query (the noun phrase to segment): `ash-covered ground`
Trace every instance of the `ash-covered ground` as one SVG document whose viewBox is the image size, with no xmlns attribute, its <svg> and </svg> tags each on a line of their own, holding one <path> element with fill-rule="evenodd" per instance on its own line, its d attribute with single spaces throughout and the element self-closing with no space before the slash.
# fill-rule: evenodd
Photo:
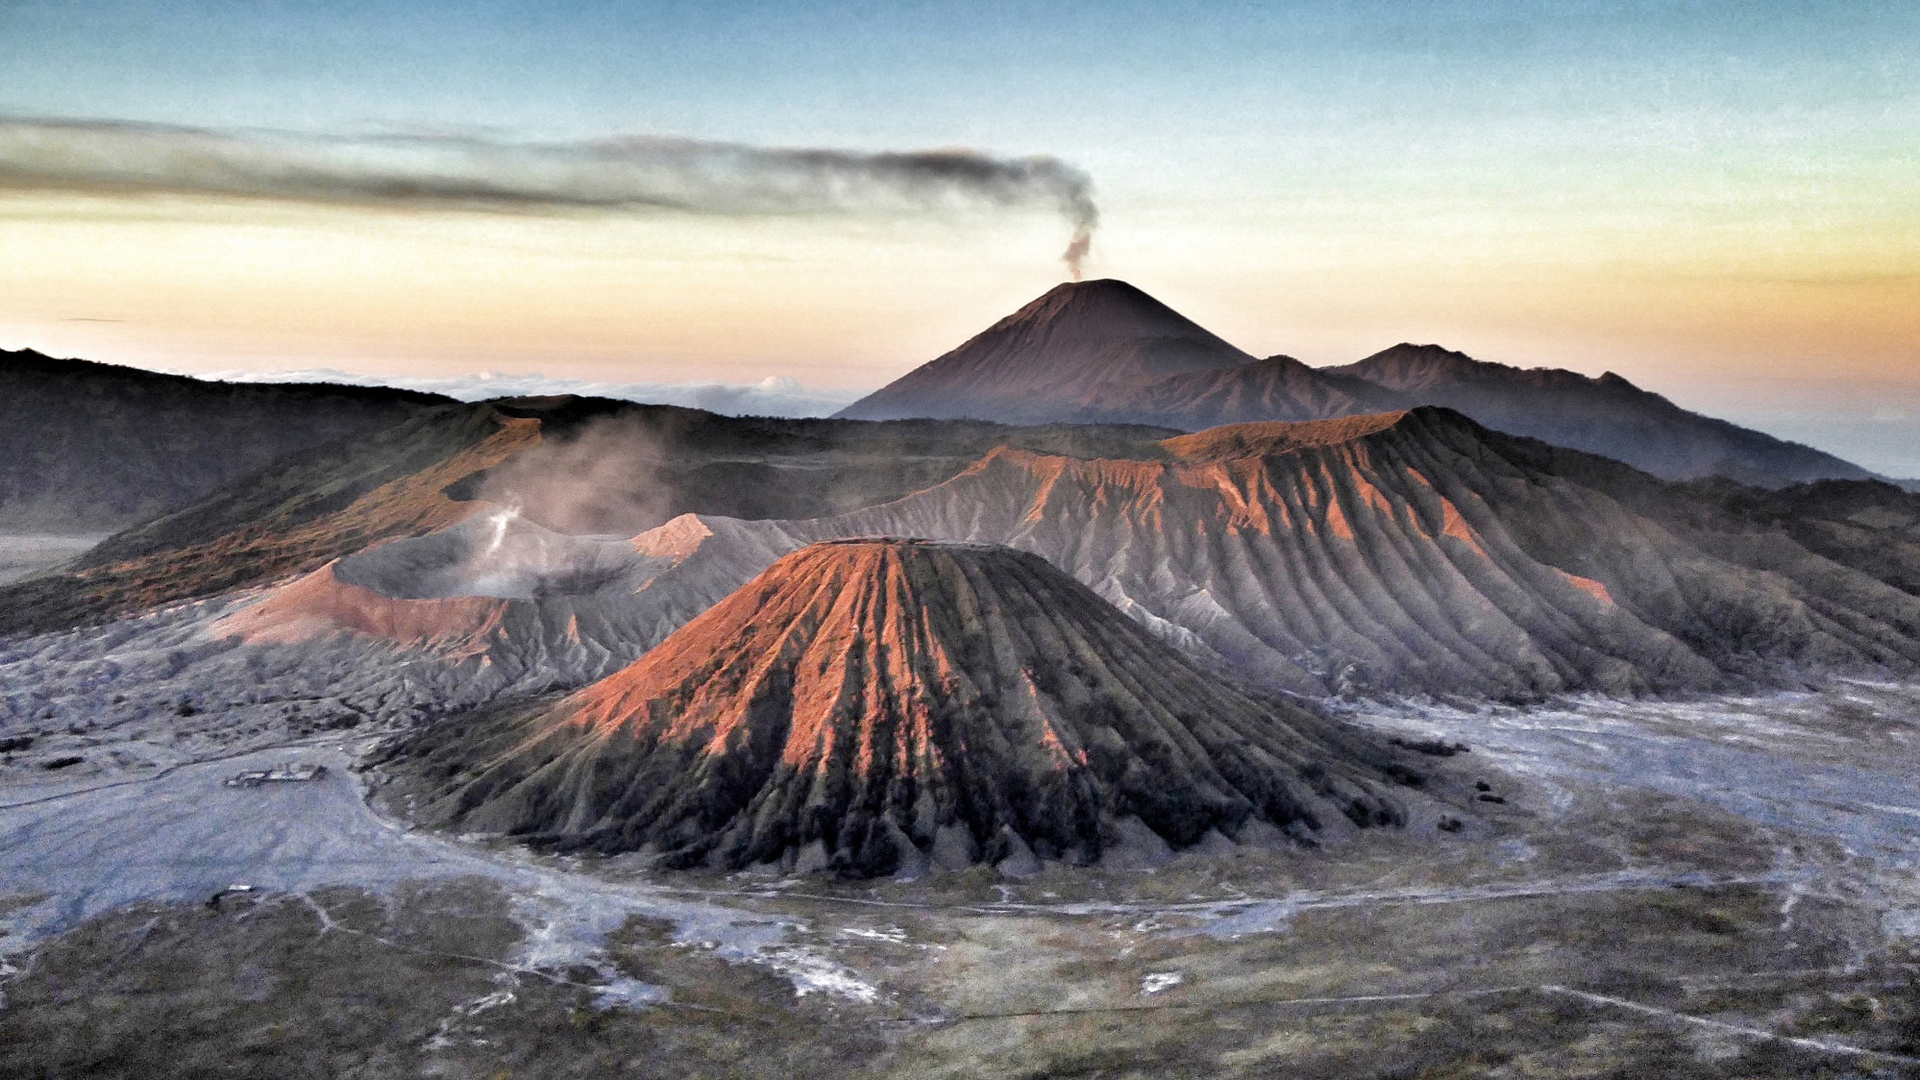
<svg viewBox="0 0 1920 1080">
<path fill-rule="evenodd" d="M 1410 743 L 1470 747 L 1432 762 L 1481 792 L 1460 835 L 1373 834 L 1318 851 L 1239 848 L 1128 871 L 1045 865 L 1037 877 L 1011 878 L 986 868 L 901 882 L 649 871 L 639 860 L 560 860 L 502 843 L 420 833 L 372 809 L 356 760 L 377 738 L 492 692 L 392 652 L 385 662 L 316 666 L 310 646 L 241 646 L 200 634 L 218 604 L 8 645 L 0 789 L 0 1071 L 12 1075 L 344 1075 L 783 1074 L 828 1060 L 849 1076 L 1318 1075 L 1902 1076 L 1920 1071 L 1920 840 L 1920 686 L 1838 682 L 1818 691 L 1672 702 L 1575 699 L 1539 707 L 1398 704 L 1351 714 Z M 328 766 L 318 779 L 229 787 L 229 778 L 285 763 Z"/>
</svg>

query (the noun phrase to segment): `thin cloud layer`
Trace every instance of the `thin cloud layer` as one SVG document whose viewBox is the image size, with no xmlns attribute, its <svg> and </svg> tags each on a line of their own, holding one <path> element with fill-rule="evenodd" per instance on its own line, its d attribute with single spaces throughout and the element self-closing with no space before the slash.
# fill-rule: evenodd
<svg viewBox="0 0 1920 1080">
<path fill-rule="evenodd" d="M 1076 277 L 1099 218 L 1088 174 L 1053 157 L 1000 158 L 968 150 L 867 153 L 831 149 L 781 148 L 639 136 L 572 142 L 514 142 L 470 136 L 317 137 L 130 123 L 0 118 L 0 189 L 197 195 L 313 202 L 486 209 L 526 213 L 590 209 L 627 212 L 652 209 L 741 216 L 834 212 L 929 212 L 973 208 L 1040 210 L 1059 214 L 1074 231 L 1065 256 Z"/>
</svg>

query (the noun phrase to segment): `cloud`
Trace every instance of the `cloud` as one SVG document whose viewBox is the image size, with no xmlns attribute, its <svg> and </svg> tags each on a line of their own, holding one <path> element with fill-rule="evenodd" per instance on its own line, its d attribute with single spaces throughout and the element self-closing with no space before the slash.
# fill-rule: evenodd
<svg viewBox="0 0 1920 1080">
<path fill-rule="evenodd" d="M 738 216 L 814 213 L 927 212 L 971 208 L 1039 210 L 1060 214 L 1073 231 L 1065 256 L 1076 275 L 1099 216 L 1088 174 L 1053 157 L 1001 158 L 966 149 L 873 153 L 821 148 L 775 148 L 638 135 L 571 142 L 517 142 L 468 135 L 328 137 L 148 124 L 0 117 L 0 189 L 195 195 L 328 203 L 478 209 L 520 213 L 668 210 Z"/>
<path fill-rule="evenodd" d="M 718 382 L 678 383 L 614 383 L 550 377 L 532 373 L 510 374 L 481 373 L 450 378 L 380 377 L 327 369 L 310 369 L 297 371 L 189 373 L 201 378 L 233 382 L 311 382 L 395 387 L 436 393 L 466 401 L 506 397 L 569 394 L 696 408 L 721 414 L 790 417 L 828 417 L 861 396 L 860 392 L 811 390 L 791 377 L 775 376 L 750 384 Z"/>
</svg>

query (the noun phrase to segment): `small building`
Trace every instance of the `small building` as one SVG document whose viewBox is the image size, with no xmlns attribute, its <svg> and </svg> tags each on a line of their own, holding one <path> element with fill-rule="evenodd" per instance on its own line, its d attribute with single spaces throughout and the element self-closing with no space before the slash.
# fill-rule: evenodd
<svg viewBox="0 0 1920 1080">
<path fill-rule="evenodd" d="M 285 763 L 267 769 L 241 772 L 223 782 L 229 787 L 256 787 L 270 783 L 286 783 L 309 782 L 323 778 L 328 771 L 325 765 Z"/>
</svg>

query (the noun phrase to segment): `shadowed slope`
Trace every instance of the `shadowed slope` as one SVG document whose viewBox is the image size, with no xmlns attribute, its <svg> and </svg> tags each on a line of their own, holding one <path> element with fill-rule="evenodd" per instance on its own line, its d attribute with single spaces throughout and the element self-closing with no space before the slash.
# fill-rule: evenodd
<svg viewBox="0 0 1920 1080">
<path fill-rule="evenodd" d="M 572 397 L 494 401 L 504 413 L 541 422 L 542 446 L 450 493 L 518 505 L 529 518 L 562 532 L 633 535 L 687 512 L 753 519 L 826 516 L 895 499 L 952 477 L 997 445 L 1013 444 L 1044 452 L 1088 456 L 1135 456 L 1173 432 L 1164 428 L 1096 425 L 1013 427 L 976 421 L 920 420 L 874 423 L 841 420 L 728 417 L 686 408 Z"/>
<path fill-rule="evenodd" d="M 1769 487 L 1822 479 L 1868 479 L 1872 473 L 1832 455 L 1690 411 L 1611 372 L 1593 378 L 1571 371 L 1543 368 L 1525 369 L 1484 361 L 1435 345 L 1400 344 L 1348 366 L 1324 369 L 1324 374 L 1367 381 L 1379 387 L 1400 406 L 1437 405 L 1455 409 L 1493 429 L 1609 457 L 1671 480 L 1721 475 L 1747 484 Z"/>
<path fill-rule="evenodd" d="M 1277 355 L 1229 369 L 1212 369 L 1175 375 L 1157 381 L 1124 398 L 1102 399 L 1098 416 L 1106 420 L 1160 424 L 1191 431 L 1222 425 L 1258 421 L 1302 421 L 1363 414 L 1396 407 L 1401 398 L 1359 379 L 1336 379 L 1289 356 Z"/>
<path fill-rule="evenodd" d="M 436 395 L 394 389 L 308 384 L 231 384 L 78 360 L 54 359 L 29 350 L 0 352 L 0 428 L 6 452 L 0 455 L 0 529 L 28 531 L 110 531 L 174 510 L 292 454 L 370 435 L 452 402 Z"/>
<path fill-rule="evenodd" d="M 1799 545 L 1832 560 L 1851 566 L 1906 592 L 1920 596 L 1920 495 L 1884 482 L 1829 480 L 1766 492 L 1750 489 L 1720 494 L 1736 514 L 1763 527 L 1784 531 Z"/>
<path fill-rule="evenodd" d="M 1158 846 L 1138 825 L 1175 847 L 1198 843 L 1210 833 L 1272 835 L 1274 825 L 1304 837 L 1317 831 L 1405 821 L 1406 810 L 1388 791 L 1391 758 L 1371 741 L 1298 707 L 1253 700 L 1210 677 L 1042 559 L 1002 548 L 891 540 L 820 543 L 784 558 L 621 672 L 537 714 L 445 722 L 423 732 L 394 761 L 430 779 L 427 815 L 456 828 L 510 833 L 568 847 L 659 851 L 672 863 L 737 867 L 775 861 L 864 875 L 1037 855 L 1088 861 L 1116 844 Z"/>
<path fill-rule="evenodd" d="M 505 416 L 485 405 L 445 405 L 356 443 L 338 445 L 217 493 L 192 506 L 112 536 L 61 572 L 0 586 L 0 635 L 49 631 L 139 612 L 164 604 L 258 584 L 320 567 L 332 560 L 392 538 L 432 532 L 461 520 L 472 510 L 447 496 L 442 489 L 539 442 L 539 423 Z"/>
</svg>

